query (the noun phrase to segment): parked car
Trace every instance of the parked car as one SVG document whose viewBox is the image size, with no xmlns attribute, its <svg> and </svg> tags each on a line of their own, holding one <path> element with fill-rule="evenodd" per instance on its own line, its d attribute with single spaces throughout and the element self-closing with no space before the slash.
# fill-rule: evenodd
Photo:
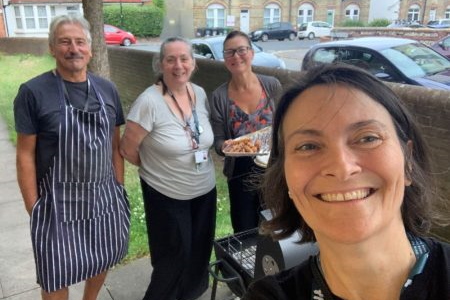
<svg viewBox="0 0 450 300">
<path fill-rule="evenodd" d="M 409 21 L 401 20 L 397 20 L 387 26 L 387 28 L 424 28 L 427 27 L 423 25 L 416 21 Z"/>
<path fill-rule="evenodd" d="M 225 37 L 223 36 L 217 36 L 213 37 L 194 39 L 191 40 L 194 51 L 197 55 L 210 59 L 222 61 L 224 60 L 223 55 L 223 44 Z M 264 52 L 261 47 L 253 43 L 252 42 L 252 47 L 255 53 L 252 65 L 282 69 L 286 68 L 284 61 L 272 54 Z"/>
<path fill-rule="evenodd" d="M 276 22 L 268 24 L 262 28 L 256 30 L 249 33 L 249 37 L 250 37 L 252 41 L 258 41 L 260 40 L 264 42 L 268 40 L 277 39 L 281 41 L 287 38 L 292 41 L 294 40 L 297 34 L 291 23 L 287 22 Z"/>
<path fill-rule="evenodd" d="M 104 27 L 104 36 L 106 44 L 114 44 L 126 46 L 129 46 L 136 43 L 136 39 L 134 35 L 130 32 L 125 31 L 117 27 L 111 25 L 105 24 Z"/>
<path fill-rule="evenodd" d="M 225 27 L 199 27 L 201 28 L 197 28 L 195 35 L 197 37 L 213 36 L 220 35 L 227 35 L 227 33 L 232 29 Z"/>
<path fill-rule="evenodd" d="M 303 23 L 298 26 L 298 30 L 297 35 L 300 40 L 307 38 L 311 40 L 318 37 L 330 36 L 332 26 L 326 22 L 320 21 L 313 21 L 309 22 Z"/>
<path fill-rule="evenodd" d="M 432 48 L 443 55 L 450 59 L 450 35 L 448 35 L 435 43 L 431 45 Z"/>
<path fill-rule="evenodd" d="M 326 63 L 342 62 L 354 65 L 363 68 L 376 76 L 382 80 L 392 82 L 423 86 L 436 89 L 450 90 L 450 60 L 427 46 L 414 40 L 400 38 L 380 37 L 367 37 L 350 40 L 335 41 L 316 44 L 305 54 L 302 64 L 302 70 L 306 70 L 315 65 Z"/>
<path fill-rule="evenodd" d="M 450 28 L 450 19 L 438 19 L 440 20 L 430 21 L 427 23 L 427 27 L 432 28 Z"/>
</svg>

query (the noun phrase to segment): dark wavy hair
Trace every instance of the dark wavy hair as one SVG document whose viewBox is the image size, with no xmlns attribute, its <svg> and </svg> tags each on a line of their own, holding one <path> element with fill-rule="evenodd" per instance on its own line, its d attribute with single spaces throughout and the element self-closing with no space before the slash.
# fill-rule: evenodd
<svg viewBox="0 0 450 300">
<path fill-rule="evenodd" d="M 225 48 L 225 45 L 227 41 L 233 38 L 238 37 L 243 37 L 248 42 L 248 46 L 252 49 L 253 49 L 251 41 L 248 35 L 245 33 L 241 31 L 237 30 L 233 30 L 228 33 L 223 42 L 223 48 Z"/>
<path fill-rule="evenodd" d="M 342 64 L 327 64 L 316 67 L 307 72 L 303 73 L 293 86 L 286 90 L 277 107 L 273 121 L 272 136 L 272 149 L 267 169 L 262 180 L 262 188 L 265 205 L 272 211 L 273 219 L 262 222 L 261 229 L 262 234 L 270 234 L 275 240 L 284 238 L 299 230 L 302 236 L 301 242 L 308 242 L 316 240 L 314 233 L 297 210 L 289 196 L 284 167 L 285 152 L 282 125 L 284 117 L 295 99 L 306 90 L 317 85 L 344 85 L 361 91 L 383 106 L 387 110 L 391 117 L 405 157 L 405 175 L 412 181 L 411 185 L 406 187 L 401 210 L 403 220 L 406 230 L 418 236 L 423 236 L 428 233 L 434 218 L 438 216 L 433 210 L 432 199 L 437 198 L 434 180 L 432 176 L 429 153 L 421 133 L 413 116 L 390 88 L 371 74 L 362 69 L 341 63 Z M 407 141 L 412 141 L 412 151 L 407 149 Z"/>
</svg>

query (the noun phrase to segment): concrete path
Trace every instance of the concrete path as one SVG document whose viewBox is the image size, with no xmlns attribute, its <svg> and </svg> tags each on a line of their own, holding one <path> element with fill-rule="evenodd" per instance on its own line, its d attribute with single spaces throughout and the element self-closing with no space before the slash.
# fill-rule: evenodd
<svg viewBox="0 0 450 300">
<path fill-rule="evenodd" d="M 0 300 L 40 300 L 40 288 L 36 283 L 35 268 L 29 230 L 29 218 L 24 207 L 16 178 L 15 155 L 15 148 L 9 140 L 7 127 L 4 121 L 0 119 L 0 253 Z M 144 257 L 127 264 L 118 266 L 111 270 L 97 300 L 141 300 L 150 280 L 151 272 L 150 257 Z M 216 300 L 231 299 L 235 298 L 225 284 L 220 286 L 217 293 Z M 82 300 L 83 284 L 79 284 L 70 288 L 70 300 Z M 198 300 L 205 300 L 210 299 L 210 289 Z"/>
</svg>

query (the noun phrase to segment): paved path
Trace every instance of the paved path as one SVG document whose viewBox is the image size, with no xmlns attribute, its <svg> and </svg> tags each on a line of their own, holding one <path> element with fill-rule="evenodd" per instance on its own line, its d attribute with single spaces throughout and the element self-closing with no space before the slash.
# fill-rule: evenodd
<svg viewBox="0 0 450 300">
<path fill-rule="evenodd" d="M 9 140 L 7 128 L 4 121 L 0 119 L 0 242 L 0 300 L 40 300 L 40 289 L 36 283 L 35 268 L 29 230 L 29 218 L 24 207 L 16 179 L 15 156 L 15 148 Z M 144 257 L 127 264 L 118 266 L 111 270 L 97 300 L 141 300 L 150 281 L 151 267 L 149 257 Z M 83 285 L 79 284 L 70 288 L 70 300 L 82 300 Z M 233 298 L 228 288 L 222 284 L 218 291 L 216 300 L 220 300 Z M 198 300 L 205 300 L 210 299 L 210 289 Z"/>
</svg>

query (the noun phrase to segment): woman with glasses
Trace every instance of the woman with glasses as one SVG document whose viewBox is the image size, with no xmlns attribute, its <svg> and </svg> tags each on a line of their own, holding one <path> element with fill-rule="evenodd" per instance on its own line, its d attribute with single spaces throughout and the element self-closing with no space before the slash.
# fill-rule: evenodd
<svg viewBox="0 0 450 300">
<path fill-rule="evenodd" d="M 223 50 L 225 65 L 231 76 L 230 80 L 222 84 L 212 93 L 211 104 L 211 118 L 214 134 L 214 144 L 216 152 L 220 155 L 224 155 L 223 150 L 231 140 L 264 128 L 272 124 L 272 115 L 274 111 L 274 101 L 281 92 L 281 84 L 275 77 L 267 76 L 254 73 L 252 69 L 252 62 L 254 55 L 251 42 L 248 36 L 240 31 L 232 31 L 225 37 Z M 223 173 L 227 177 L 230 202 L 231 220 L 234 232 L 239 232 L 257 227 L 259 222 L 260 200 L 259 193 L 252 183 L 253 177 L 264 170 L 255 164 L 252 157 L 225 157 Z"/>
<path fill-rule="evenodd" d="M 161 73 L 156 82 L 142 93 L 133 104 L 128 115 L 126 127 L 121 142 L 121 153 L 130 163 L 139 166 L 139 171 L 146 215 L 148 238 L 153 270 L 150 283 L 144 298 L 148 300 L 186 300 L 199 298 L 208 289 L 208 273 L 207 269 L 214 239 L 216 210 L 216 195 L 214 166 L 208 150 L 213 145 L 213 132 L 209 122 L 208 103 L 204 89 L 190 82 L 191 76 L 196 66 L 190 41 L 175 36 L 166 40 L 161 44 L 159 63 Z"/>
</svg>

